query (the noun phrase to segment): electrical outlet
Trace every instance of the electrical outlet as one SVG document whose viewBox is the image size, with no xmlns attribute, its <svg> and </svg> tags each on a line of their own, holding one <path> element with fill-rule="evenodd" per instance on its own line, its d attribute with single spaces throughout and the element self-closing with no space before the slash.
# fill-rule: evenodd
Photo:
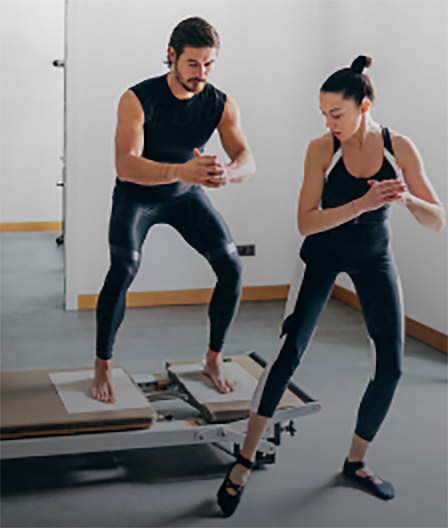
<svg viewBox="0 0 448 528">
<path fill-rule="evenodd" d="M 248 244 L 246 245 L 238 245 L 237 248 L 238 254 L 241 256 L 255 256 L 255 244 Z"/>
</svg>

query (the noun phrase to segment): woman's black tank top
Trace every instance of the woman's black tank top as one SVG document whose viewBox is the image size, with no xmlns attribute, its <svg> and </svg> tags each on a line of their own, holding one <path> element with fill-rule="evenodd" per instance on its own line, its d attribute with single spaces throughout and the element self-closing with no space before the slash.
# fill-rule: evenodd
<svg viewBox="0 0 448 528">
<path fill-rule="evenodd" d="M 368 178 L 360 178 L 352 176 L 347 170 L 343 160 L 340 142 L 336 137 L 333 137 L 334 143 L 334 151 L 332 160 L 326 172 L 325 180 L 321 202 L 322 209 L 339 207 L 364 195 L 371 188 L 367 180 L 375 180 L 379 181 L 389 179 L 395 179 L 398 177 L 399 169 L 395 159 L 388 129 L 382 126 L 382 133 L 384 145 L 384 155 L 382 165 L 377 173 Z M 358 220 L 359 223 L 376 223 L 385 221 L 388 216 L 388 211 L 391 205 L 386 205 L 376 210 L 367 212 L 361 215 Z"/>
<path fill-rule="evenodd" d="M 378 263 L 390 262 L 390 239 L 389 226 L 387 221 L 390 205 L 386 205 L 376 210 L 363 213 L 357 220 L 351 220 L 331 229 L 307 236 L 302 245 L 300 252 L 300 256 L 307 264 L 314 263 L 328 266 L 337 271 L 355 272 L 373 266 L 378 268 Z M 334 152 L 332 160 L 326 172 L 321 204 L 323 209 L 339 207 L 364 195 L 370 188 L 368 180 L 376 180 L 395 179 L 399 177 L 399 168 L 394 157 L 389 133 L 386 128 L 382 128 L 382 132 L 384 144 L 384 155 L 382 165 L 378 172 L 369 178 L 358 178 L 351 175 L 346 169 L 342 155 L 339 139 L 334 138 Z"/>
</svg>

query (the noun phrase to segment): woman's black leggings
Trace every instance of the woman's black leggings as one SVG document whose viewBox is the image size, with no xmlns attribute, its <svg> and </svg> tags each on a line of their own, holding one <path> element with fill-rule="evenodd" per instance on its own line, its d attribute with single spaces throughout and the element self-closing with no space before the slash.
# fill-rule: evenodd
<svg viewBox="0 0 448 528">
<path fill-rule="evenodd" d="M 229 230 L 223 219 L 213 206 L 202 188 L 194 187 L 186 194 L 162 201 L 149 200 L 140 186 L 128 185 L 118 181 L 114 191 L 109 233 L 110 255 L 111 264 L 98 300 L 97 311 L 97 335 L 96 354 L 101 359 L 111 359 L 115 336 L 124 317 L 126 301 L 126 293 L 138 271 L 140 265 L 142 245 L 150 227 L 161 223 L 168 224 L 175 228 L 190 245 L 208 260 L 218 278 L 209 307 L 210 330 L 209 347 L 212 351 L 221 352 L 227 332 L 237 311 L 241 292 L 241 267 L 240 260 Z"/>
<path fill-rule="evenodd" d="M 403 323 L 402 302 L 398 274 L 388 247 L 388 238 L 385 226 L 369 229 L 356 225 L 358 232 L 347 233 L 338 240 L 323 235 L 310 240 L 302 249 L 301 255 L 307 264 L 294 310 L 283 322 L 280 351 L 266 368 L 253 396 L 251 411 L 268 418 L 273 415 L 284 392 L 307 347 L 317 323 L 331 293 L 338 273 L 344 271 L 350 275 L 359 298 L 369 335 L 373 343 L 376 357 L 375 371 L 369 382 L 359 408 L 355 433 L 369 442 L 374 438 L 386 415 L 401 373 L 403 338 Z"/>
</svg>

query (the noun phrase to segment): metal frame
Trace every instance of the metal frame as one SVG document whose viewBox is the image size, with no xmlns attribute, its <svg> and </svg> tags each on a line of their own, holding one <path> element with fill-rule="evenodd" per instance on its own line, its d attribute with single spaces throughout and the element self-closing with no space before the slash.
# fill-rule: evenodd
<svg viewBox="0 0 448 528">
<path fill-rule="evenodd" d="M 193 418 L 175 418 L 169 415 L 158 414 L 158 419 L 150 428 L 115 432 L 64 435 L 30 438 L 1 440 L 0 445 L 0 459 L 7 459 L 113 451 L 210 443 L 232 455 L 236 455 L 244 440 L 249 418 L 223 423 L 209 423 L 201 416 L 197 416 L 197 408 L 194 403 L 167 374 L 134 374 L 133 379 L 142 389 L 156 407 L 159 400 L 182 400 L 192 407 L 196 414 Z M 260 464 L 275 463 L 276 448 L 281 444 L 281 435 L 286 432 L 294 436 L 295 430 L 293 419 L 317 412 L 321 408 L 320 403 L 309 396 L 294 384 L 290 383 L 289 388 L 302 399 L 305 405 L 279 410 L 275 413 L 267 430 L 259 445 L 258 460 Z M 265 365 L 264 360 L 254 352 L 250 356 L 261 365 Z"/>
</svg>

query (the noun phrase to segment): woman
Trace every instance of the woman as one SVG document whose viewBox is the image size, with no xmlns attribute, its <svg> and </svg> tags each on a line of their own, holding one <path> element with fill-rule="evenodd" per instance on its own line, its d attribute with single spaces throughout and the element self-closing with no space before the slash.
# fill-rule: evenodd
<svg viewBox="0 0 448 528">
<path fill-rule="evenodd" d="M 369 57 L 359 56 L 350 67 L 339 70 L 330 76 L 320 88 L 320 107 L 330 131 L 309 143 L 305 163 L 305 174 L 298 205 L 298 228 L 305 239 L 299 255 L 307 265 L 294 310 L 283 322 L 282 333 L 283 340 L 278 354 L 266 368 L 256 388 L 251 405 L 251 412 L 246 439 L 236 462 L 230 469 L 218 492 L 218 502 L 224 514 L 229 517 L 235 511 L 255 460 L 257 446 L 309 342 L 320 315 L 330 295 L 338 272 L 347 272 L 353 280 L 361 305 L 369 334 L 375 346 L 376 362 L 374 377 L 370 380 L 360 405 L 353 440 L 343 467 L 344 474 L 384 500 L 394 498 L 393 486 L 373 473 L 364 463 L 366 452 L 385 418 L 401 373 L 404 320 L 399 280 L 389 244 L 388 211 L 392 203 L 403 203 L 422 225 L 438 230 L 444 227 L 444 210 L 425 174 L 419 152 L 408 138 L 382 127 L 373 120 L 370 111 L 375 96 L 372 81 L 363 71 L 373 63 Z M 402 172 L 405 181 L 398 179 Z"/>
</svg>

